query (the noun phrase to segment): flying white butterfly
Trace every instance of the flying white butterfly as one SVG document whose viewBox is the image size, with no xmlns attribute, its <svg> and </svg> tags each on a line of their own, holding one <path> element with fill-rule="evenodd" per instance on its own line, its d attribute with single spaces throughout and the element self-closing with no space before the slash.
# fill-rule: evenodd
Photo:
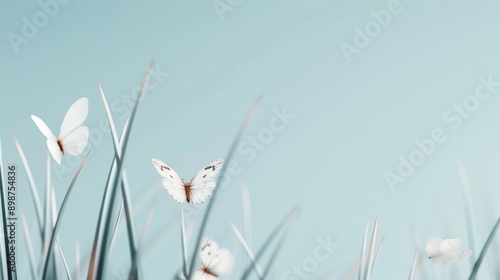
<svg viewBox="0 0 500 280">
<path fill-rule="evenodd" d="M 222 276 L 226 274 L 231 270 L 233 263 L 233 256 L 228 250 L 223 248 L 219 248 L 218 244 L 212 240 L 205 238 L 202 243 L 200 256 L 202 265 L 201 269 L 195 272 L 192 279 L 195 280 L 215 280 Z"/>
<path fill-rule="evenodd" d="M 200 171 L 188 182 L 186 182 L 180 178 L 178 174 L 161 160 L 154 158 L 152 162 L 157 171 L 163 178 L 163 185 L 166 191 L 178 202 L 182 204 L 186 202 L 191 202 L 195 204 L 200 204 L 210 197 L 216 186 L 215 178 L 223 163 L 223 159 L 216 159 L 210 163 Z"/>
<path fill-rule="evenodd" d="M 461 239 L 447 239 L 443 240 L 437 237 L 433 237 L 428 240 L 425 250 L 434 264 L 438 265 L 442 267 L 449 267 L 457 265 L 463 261 L 473 253 L 471 249 L 465 248 L 461 248 Z"/>
<path fill-rule="evenodd" d="M 67 112 L 60 129 L 57 138 L 55 136 L 46 124 L 38 117 L 32 114 L 31 117 L 40 130 L 47 138 L 47 145 L 50 152 L 55 161 L 60 165 L 62 155 L 66 153 L 76 156 L 80 154 L 86 146 L 88 141 L 89 131 L 88 127 L 82 125 L 88 114 L 88 99 L 84 97 L 79 99 L 73 103 Z"/>
</svg>

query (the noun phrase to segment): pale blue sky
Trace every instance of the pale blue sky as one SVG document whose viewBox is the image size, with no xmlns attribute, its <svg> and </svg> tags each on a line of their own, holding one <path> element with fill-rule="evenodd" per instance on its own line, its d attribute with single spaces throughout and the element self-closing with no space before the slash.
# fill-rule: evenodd
<svg viewBox="0 0 500 280">
<path fill-rule="evenodd" d="M 24 148 L 43 198 L 46 149 L 45 141 L 29 116 L 36 113 L 56 132 L 67 109 L 78 97 L 87 96 L 90 101 L 87 124 L 98 140 L 75 188 L 60 232 L 61 244 L 73 264 L 75 240 L 79 240 L 84 252 L 90 245 L 106 177 L 113 154 L 110 134 L 99 134 L 99 126 L 105 115 L 96 84 L 99 79 L 110 103 L 117 107 L 113 113 L 121 130 L 127 98 L 140 83 L 150 61 L 154 60 L 158 78 L 139 108 L 128 151 L 126 166 L 132 192 L 137 198 L 150 186 L 156 209 L 148 239 L 179 214 L 179 206 L 164 192 L 158 175 L 151 164 L 151 157 L 157 157 L 174 167 L 186 180 L 211 160 L 225 155 L 247 111 L 257 96 L 262 95 L 262 102 L 244 137 L 247 141 L 268 127 L 275 110 L 285 110 L 295 116 L 252 161 L 247 160 L 248 155 L 237 153 L 234 160 L 241 165 L 241 172 L 220 192 L 207 234 L 229 248 L 237 247 L 228 220 L 242 228 L 241 186 L 249 186 L 252 205 L 253 231 L 252 248 L 256 250 L 276 223 L 295 205 L 300 205 L 302 213 L 291 233 L 275 266 L 275 279 L 286 279 L 285 272 L 312 256 L 320 238 L 330 237 L 341 246 L 312 272 L 316 276 L 333 268 L 338 275 L 346 271 L 359 255 L 365 223 L 378 215 L 380 236 L 385 236 L 383 248 L 373 272 L 373 279 L 402 279 L 408 276 L 415 248 L 411 233 L 416 232 L 423 244 L 430 236 L 462 238 L 464 246 L 468 246 L 456 159 L 462 159 L 469 175 L 477 220 L 477 247 L 482 244 L 500 211 L 492 197 L 500 195 L 498 188 L 499 150 L 500 86 L 477 106 L 456 130 L 443 117 L 444 112 L 474 95 L 480 76 L 500 81 L 499 3 L 495 1 L 441 1 L 417 0 L 400 2 L 401 13 L 392 15 L 389 23 L 348 61 L 340 48 L 342 42 L 355 46 L 356 27 L 361 29 L 374 20 L 371 12 L 386 9 L 391 1 L 243 1 L 220 18 L 211 2 L 162 1 L 109 3 L 71 0 L 59 8 L 26 44 L 19 44 L 17 54 L 9 39 L 11 32 L 23 36 L 23 16 L 33 23 L 33 16 L 44 10 L 36 0 L 0 3 L 0 62 L 1 101 L 0 105 L 1 135 L 5 162 L 21 165 L 11 137 L 15 134 Z M 417 147 L 414 141 L 430 137 L 433 129 L 442 129 L 447 137 L 413 174 L 391 191 L 384 178 L 386 172 L 397 172 L 400 156 L 407 158 Z M 147 279 L 171 276 L 178 264 L 180 249 L 178 227 L 174 226 L 143 266 Z M 20 172 L 18 198 L 33 228 L 35 219 L 24 174 Z M 59 203 L 76 168 L 65 160 L 69 171 L 59 179 L 53 170 Z M 118 270 L 127 263 L 124 229 L 112 264 Z M 469 261 L 449 270 L 461 275 L 469 272 Z M 149 208 L 150 202 L 136 215 L 141 228 Z M 239 271 L 245 258 L 240 247 L 235 269 Z M 485 266 L 481 279 L 488 279 L 491 267 Z M 19 266 L 27 270 L 27 258 L 20 258 Z M 24 243 L 20 242 L 18 254 L 25 257 Z M 426 270 L 431 271 L 431 263 L 426 262 Z"/>
</svg>

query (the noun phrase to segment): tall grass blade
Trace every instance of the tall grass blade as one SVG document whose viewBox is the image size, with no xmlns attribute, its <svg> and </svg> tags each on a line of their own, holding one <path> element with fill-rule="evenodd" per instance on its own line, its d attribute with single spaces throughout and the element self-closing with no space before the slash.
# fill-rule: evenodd
<svg viewBox="0 0 500 280">
<path fill-rule="evenodd" d="M 21 209 L 21 220 L 23 227 L 23 231 L 25 239 L 26 247 L 26 248 L 28 252 L 28 258 L 30 266 L 30 270 L 32 278 L 32 279 L 36 279 L 37 277 L 35 261 L 34 253 L 32 244 L 31 240 L 30 231 L 23 211 Z"/>
<path fill-rule="evenodd" d="M 279 232 L 285 227 L 287 223 L 300 213 L 300 208 L 298 207 L 294 207 L 278 224 L 269 235 L 261 247 L 258 251 L 255 257 L 256 262 L 260 262 L 259 261 L 270 246 L 271 242 L 277 237 Z M 246 280 L 249 276 L 253 268 L 254 267 L 250 264 L 246 269 L 243 274 L 241 278 L 242 280 Z"/>
<path fill-rule="evenodd" d="M 181 204 L 181 233 L 182 251 L 183 271 L 183 276 L 187 278 L 188 271 L 187 270 L 187 253 L 186 234 L 185 228 L 184 213 L 183 207 Z"/>
<path fill-rule="evenodd" d="M 365 270 L 365 280 L 370 280 L 374 261 L 375 253 L 375 247 L 377 231 L 378 223 L 378 216 L 375 220 L 371 239 L 370 244 L 368 251 L 367 258 L 367 262 Z"/>
<path fill-rule="evenodd" d="M 366 250 L 368 237 L 368 233 L 369 223 L 367 222 L 365 226 L 364 236 L 362 245 L 360 262 L 359 263 L 358 280 L 362 280 L 365 272 L 366 260 Z"/>
<path fill-rule="evenodd" d="M 462 186 L 462 191 L 464 207 L 466 223 L 468 241 L 470 249 L 475 253 L 474 230 L 475 228 L 474 213 L 472 205 L 472 200 L 470 190 L 470 186 L 467 174 L 463 163 L 461 160 L 457 160 L 457 166 Z M 471 267 L 473 267 L 475 260 L 475 255 L 470 255 L 469 259 Z"/>
<path fill-rule="evenodd" d="M 141 86 L 141 88 L 134 106 L 130 114 L 129 121 L 121 145 L 115 147 L 115 152 L 119 149 L 119 152 L 115 153 L 116 164 L 116 172 L 112 181 L 111 192 L 107 206 L 106 217 L 105 219 L 101 245 L 97 269 L 97 279 L 104 279 L 106 276 L 106 269 L 108 260 L 109 250 L 108 246 L 110 241 L 109 239 L 112 216 L 116 194 L 122 180 L 122 167 L 126 153 L 125 152 L 127 147 L 132 125 L 141 99 L 148 82 L 151 73 L 152 63 L 148 69 L 145 77 Z M 131 256 L 132 260 L 132 271 L 137 270 L 134 268 L 137 261 L 137 254 L 135 253 Z M 127 211 L 126 199 L 124 199 L 125 203 L 125 212 L 130 214 L 130 211 Z M 132 238 L 131 243 L 135 243 L 137 241 Z M 136 251 L 138 247 L 135 247 L 130 249 Z"/>
<path fill-rule="evenodd" d="M 488 238 L 481 251 L 481 252 L 474 265 L 472 271 L 470 275 L 469 280 L 475 280 L 480 267 L 487 252 L 491 244 L 500 225 L 500 219 L 499 217 L 495 225 L 491 231 Z"/>
<path fill-rule="evenodd" d="M 296 216 L 294 216 L 288 225 L 284 232 L 271 256 L 265 269 L 263 275 L 262 279 L 267 279 L 267 275 L 268 276 L 275 261 L 276 260 L 280 250 L 281 250 L 283 244 L 291 229 L 295 222 L 296 218 Z"/>
<path fill-rule="evenodd" d="M 243 216 L 243 232 L 249 246 L 252 246 L 252 226 L 251 209 L 250 194 L 247 186 L 243 186 L 242 189 L 242 194 Z"/>
<path fill-rule="evenodd" d="M 9 243 L 7 231 L 7 227 L 8 223 L 7 224 L 6 209 L 6 195 L 5 193 L 7 188 L 6 181 L 4 180 L 3 157 L 2 151 L 1 140 L 0 141 L 0 200 L 1 198 L 0 204 L 2 216 L 3 231 L 3 235 L 4 241 L 3 246 L 0 246 L 0 258 L 3 277 L 6 273 L 9 280 L 13 279 L 17 279 L 17 274 L 16 270 L 11 270 L 8 268 L 12 265 L 10 262 L 8 253 Z"/>
<path fill-rule="evenodd" d="M 230 223 L 231 226 L 235 234 L 242 245 L 246 253 L 249 258 L 254 269 L 257 274 L 259 279 L 264 279 L 263 277 L 263 273 L 262 271 L 256 262 L 254 256 L 243 237 L 239 231 L 233 223 Z"/>
<path fill-rule="evenodd" d="M 418 259 L 418 247 L 415 251 L 414 257 L 412 263 L 412 265 L 410 271 L 409 278 L 407 279 L 412 280 L 413 280 Z"/>
<path fill-rule="evenodd" d="M 56 245 L 59 251 L 61 258 L 62 259 L 66 274 L 68 279 L 70 280 L 72 279 L 70 271 L 65 257 L 59 242 L 56 238 Z"/>
<path fill-rule="evenodd" d="M 117 235 L 120 223 L 123 213 L 124 204 L 122 200 L 120 207 L 115 223 L 111 236 L 111 241 L 109 246 L 111 251 L 114 247 L 115 242 L 117 239 Z"/>
<path fill-rule="evenodd" d="M 66 193 L 64 198 L 54 227 L 50 235 L 51 236 L 49 245 L 44 257 L 43 258 L 43 268 L 42 279 L 47 279 L 48 269 L 50 257 L 52 254 L 54 245 L 65 209 L 69 200 L 69 198 L 79 174 L 89 155 L 91 151 L 89 150 L 86 155 L 83 159 L 74 176 Z"/>
<path fill-rule="evenodd" d="M 192 276 L 197 258 L 196 250 L 201 247 L 201 244 L 204 233 L 204 231 L 211 213 L 211 211 L 217 196 L 219 188 L 215 188 L 212 195 L 211 199 L 209 199 L 207 207 L 196 239 L 195 248 L 194 247 L 188 274 L 188 280 Z M 219 173 L 219 177 L 224 174 L 226 169 L 229 164 L 238 145 L 243 135 L 246 128 L 252 117 L 260 102 L 260 97 L 258 97 L 251 108 L 238 132 L 234 139 L 232 144 L 225 159 L 226 164 L 223 165 Z"/>
<path fill-rule="evenodd" d="M 14 137 L 15 147 L 16 145 L 17 150 L 22 162 L 26 175 L 30 187 L 33 203 L 35 207 L 40 234 L 43 241 L 43 223 L 42 210 L 37 188 L 27 160 L 23 150 L 21 146 L 16 137 Z"/>
</svg>

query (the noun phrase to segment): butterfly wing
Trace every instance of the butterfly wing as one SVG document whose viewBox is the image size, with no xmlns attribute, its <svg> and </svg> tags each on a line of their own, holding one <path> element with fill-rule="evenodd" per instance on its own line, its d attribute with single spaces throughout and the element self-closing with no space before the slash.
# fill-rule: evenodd
<svg viewBox="0 0 500 280">
<path fill-rule="evenodd" d="M 184 181 L 179 177 L 177 173 L 162 161 L 153 157 L 152 162 L 155 168 L 162 177 L 163 179 L 162 183 L 166 191 L 178 202 L 182 204 L 186 202 L 187 200 L 184 184 Z"/>
<path fill-rule="evenodd" d="M 195 272 L 192 278 L 194 280 L 217 280 L 218 278 L 212 275 L 206 273 L 200 270 Z"/>
<path fill-rule="evenodd" d="M 209 269 L 213 273 L 218 276 L 226 274 L 229 272 L 233 264 L 233 256 L 228 250 L 223 248 L 219 249 L 219 245 L 212 240 L 205 238 L 202 243 L 201 252 L 200 258 L 204 267 Z"/>
<path fill-rule="evenodd" d="M 33 120 L 39 129 L 45 137 L 50 138 L 54 138 L 55 140 L 55 136 L 54 135 L 47 125 L 38 117 L 34 115 L 31 115 L 32 120 Z"/>
<path fill-rule="evenodd" d="M 443 241 L 442 239 L 435 237 L 431 237 L 427 242 L 425 250 L 428 255 L 432 256 L 440 253 L 440 248 Z"/>
<path fill-rule="evenodd" d="M 88 98 L 84 97 L 74 102 L 71 106 L 67 112 L 63 121 L 57 138 L 60 140 L 64 139 L 67 136 L 73 131 L 81 126 L 87 117 L 88 113 Z"/>
<path fill-rule="evenodd" d="M 223 164 L 223 159 L 217 159 L 211 162 L 200 171 L 191 179 L 190 184 L 191 187 L 190 190 L 191 201 L 195 204 L 199 204 L 205 201 L 209 197 L 211 196 L 216 186 L 216 182 L 215 179 Z"/>
<path fill-rule="evenodd" d="M 458 258 L 455 257 L 447 254 L 443 254 L 436 257 L 432 258 L 432 262 L 437 265 L 442 267 L 445 268 L 458 265 L 459 263 L 459 262 Z"/>
<path fill-rule="evenodd" d="M 459 249 L 461 245 L 461 240 L 459 239 L 444 239 L 440 246 L 440 252 L 446 254 L 448 253 Z"/>
<path fill-rule="evenodd" d="M 64 153 L 68 152 L 68 154 L 76 156 L 80 154 L 84 149 L 88 143 L 89 131 L 88 127 L 84 126 L 80 126 L 72 131 L 60 140 L 63 148 Z"/>
<path fill-rule="evenodd" d="M 61 152 L 56 138 L 52 132 L 44 122 L 38 117 L 34 115 L 31 116 L 31 117 L 43 135 L 47 137 L 47 146 L 51 154 L 55 161 L 59 164 L 61 163 L 62 152 Z"/>
</svg>

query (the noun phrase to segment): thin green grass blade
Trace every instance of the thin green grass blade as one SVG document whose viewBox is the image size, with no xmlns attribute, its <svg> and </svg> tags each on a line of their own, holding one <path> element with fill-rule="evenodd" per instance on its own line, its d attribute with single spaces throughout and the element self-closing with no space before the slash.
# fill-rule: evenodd
<svg viewBox="0 0 500 280">
<path fill-rule="evenodd" d="M 254 256 L 243 237 L 239 231 L 233 223 L 230 223 L 231 226 L 235 234 L 242 245 L 247 255 L 251 262 L 252 266 L 254 269 L 259 279 L 264 279 L 263 277 L 263 273 L 261 269 L 256 262 Z"/>
<path fill-rule="evenodd" d="M 35 260 L 33 248 L 31 240 L 30 231 L 23 211 L 21 209 L 21 220 L 23 227 L 23 231 L 25 239 L 26 247 L 28 254 L 28 258 L 30 266 L 30 270 L 32 278 L 33 279 L 37 279 Z"/>
<path fill-rule="evenodd" d="M 298 216 L 294 216 L 286 228 L 275 249 L 272 254 L 264 271 L 262 279 L 267 279 L 267 275 L 268 276 L 275 261 L 276 260 L 280 250 L 281 250 L 283 244 L 291 229 L 294 224 L 297 217 Z"/>
<path fill-rule="evenodd" d="M 49 152 L 47 152 L 46 167 L 46 174 L 45 193 L 44 216 L 44 231 L 43 246 L 42 255 L 46 253 L 48 249 L 50 242 L 50 236 L 52 229 L 53 225 L 51 211 L 51 196 L 52 198 L 51 189 L 51 156 Z M 53 254 L 49 257 L 53 260 L 49 262 L 51 266 L 46 276 L 51 279 L 57 278 L 56 262 Z"/>
<path fill-rule="evenodd" d="M 135 226 L 132 214 L 133 213 L 129 190 L 128 185 L 128 181 L 126 173 L 124 169 L 123 169 L 121 182 L 123 201 L 124 206 L 128 236 L 129 244 L 129 248 L 131 252 L 131 265 L 130 278 L 135 279 L 139 279 L 139 265 L 138 244 L 138 240 Z"/>
<path fill-rule="evenodd" d="M 0 140 L 0 198 L 3 228 L 3 232 L 4 240 L 3 246 L 0 246 L 0 258 L 2 270 L 3 278 L 7 274 L 8 280 L 17 279 L 17 274 L 16 270 L 7 269 L 11 266 L 8 254 L 9 242 L 8 238 L 7 229 L 6 204 L 6 193 L 5 195 L 7 185 L 4 179 L 3 158 L 1 139 Z"/>
<path fill-rule="evenodd" d="M 198 248 L 200 248 L 205 229 L 213 206 L 217 196 L 219 188 L 215 188 L 213 192 L 212 197 L 209 199 L 207 207 L 196 239 L 195 248 L 194 247 L 188 274 L 188 280 L 192 276 L 197 258 L 197 252 Z M 243 135 L 246 128 L 258 106 L 260 102 L 261 97 L 258 97 L 251 108 L 237 134 L 231 146 L 225 159 L 226 164 L 223 165 L 219 173 L 219 177 L 224 174 L 227 167 L 230 162 L 237 147 Z"/>
<path fill-rule="evenodd" d="M 77 178 L 89 155 L 91 151 L 90 149 L 86 155 L 83 159 L 72 180 L 63 200 L 55 225 L 50 235 L 51 236 L 49 245 L 45 255 L 43 258 L 43 268 L 42 279 L 48 279 L 47 277 L 49 266 L 50 261 L 50 257 L 52 254 L 54 245 L 63 216 L 71 193 L 75 184 Z"/>
<path fill-rule="evenodd" d="M 61 258 L 62 259 L 65 270 L 68 280 L 72 280 L 71 274 L 65 257 L 59 242 L 57 238 L 56 240 L 56 245 L 60 254 Z"/>
<path fill-rule="evenodd" d="M 381 242 L 380 241 L 379 245 L 376 250 L 375 256 L 373 260 L 371 270 L 373 271 L 374 264 L 375 264 L 379 257 L 384 241 L 384 237 L 382 237 Z"/>
<path fill-rule="evenodd" d="M 365 274 L 364 279 L 366 280 L 370 280 L 374 261 L 375 253 L 375 248 L 377 232 L 378 224 L 378 216 L 375 220 L 371 239 L 370 244 L 368 251 L 367 258 L 367 262 L 365 270 Z"/>
<path fill-rule="evenodd" d="M 296 214 L 297 216 L 300 211 L 300 208 L 296 206 L 282 219 L 269 235 L 261 247 L 258 251 L 255 257 L 256 262 L 260 262 L 259 261 L 265 253 L 267 249 L 271 247 L 270 245 L 273 240 L 277 237 L 279 232 L 284 228 L 289 221 L 293 219 Z M 242 280 L 246 280 L 249 276 L 251 272 L 252 270 L 253 272 L 253 266 L 250 264 L 246 269 L 243 274 L 241 278 Z"/>
<path fill-rule="evenodd" d="M 243 216 L 243 231 L 245 238 L 247 241 L 249 246 L 252 246 L 252 227 L 251 208 L 251 204 L 249 191 L 247 186 L 243 186 L 242 189 L 242 194 Z"/>
<path fill-rule="evenodd" d="M 112 211 L 114 208 L 114 202 L 118 188 L 122 180 L 122 167 L 126 153 L 125 152 L 127 147 L 132 125 L 141 99 L 148 82 L 151 73 L 152 63 L 148 69 L 135 103 L 130 115 L 128 124 L 121 145 L 115 147 L 115 152 L 120 146 L 119 153 L 115 153 L 116 163 L 116 172 L 112 182 L 110 198 L 104 224 L 100 254 L 98 259 L 97 274 L 97 279 L 104 279 L 106 276 L 106 268 L 109 252 L 108 248 L 110 235 L 110 231 L 112 216 Z M 137 253 L 132 256 L 132 264 L 136 263 L 137 259 Z M 125 211 L 127 216 L 127 211 L 126 198 L 125 200 Z M 136 242 L 135 240 L 131 240 L 131 242 Z M 131 268 L 134 269 L 134 264 Z M 137 250 L 135 246 L 134 250 Z"/>
<path fill-rule="evenodd" d="M 474 213 L 472 205 L 472 200 L 470 190 L 470 186 L 467 174 L 463 163 L 461 160 L 457 160 L 457 166 L 462 186 L 462 191 L 464 207 L 467 232 L 468 241 L 470 249 L 475 253 L 474 230 L 475 228 Z M 475 260 L 474 255 L 470 255 L 469 259 L 471 267 L 473 267 Z"/>
<path fill-rule="evenodd" d="M 415 251 L 414 257 L 412 263 L 412 265 L 410 271 L 409 278 L 407 279 L 412 280 L 413 280 L 413 279 L 415 272 L 416 267 L 418 258 L 418 247 Z"/>
<path fill-rule="evenodd" d="M 36 214 L 39 227 L 40 235 L 43 241 L 43 217 L 42 210 L 37 188 L 27 160 L 21 145 L 18 141 L 16 137 L 14 137 L 14 142 L 23 165 L 27 179 L 29 184 L 32 197 L 33 203 L 35 207 Z"/>
<path fill-rule="evenodd" d="M 362 280 L 362 278 L 364 275 L 366 263 L 366 249 L 368 237 L 368 233 L 369 223 L 367 222 L 365 226 L 364 236 L 362 246 L 360 262 L 359 263 L 358 280 Z"/>
<path fill-rule="evenodd" d="M 475 280 L 477 276 L 477 274 L 485 256 L 491 244 L 500 225 L 500 219 L 499 217 L 495 225 L 491 231 L 487 240 L 481 251 L 481 252 L 474 265 L 471 273 L 469 277 L 469 280 Z"/>
<path fill-rule="evenodd" d="M 182 250 L 183 270 L 183 276 L 187 278 L 188 271 L 187 270 L 187 253 L 186 234 L 185 228 L 184 213 L 183 207 L 181 204 L 181 234 Z"/>
</svg>

